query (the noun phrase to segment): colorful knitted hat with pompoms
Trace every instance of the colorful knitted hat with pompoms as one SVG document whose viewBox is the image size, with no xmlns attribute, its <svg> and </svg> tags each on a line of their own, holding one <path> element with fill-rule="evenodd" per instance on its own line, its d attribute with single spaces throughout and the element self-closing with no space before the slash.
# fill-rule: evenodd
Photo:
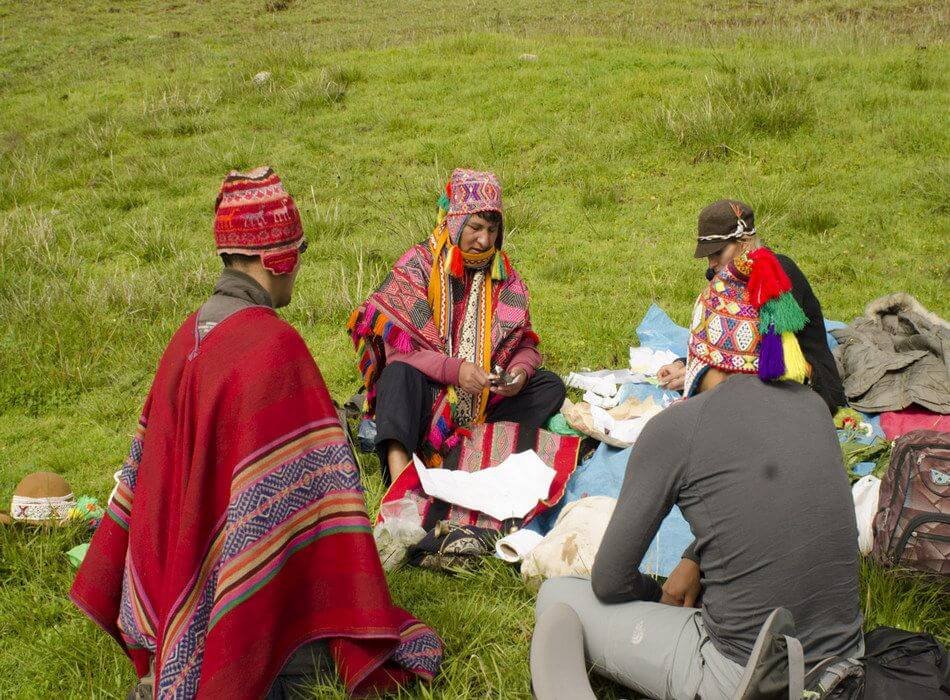
<svg viewBox="0 0 950 700">
<path fill-rule="evenodd" d="M 458 245 L 461 231 L 468 217 L 473 214 L 489 211 L 503 212 L 501 184 L 494 173 L 459 168 L 454 170 L 442 196 L 439 200 L 440 219 L 444 218 L 449 234 L 450 243 Z M 496 247 L 501 248 L 501 232 Z"/>
<path fill-rule="evenodd" d="M 462 231 L 470 215 L 491 211 L 503 212 L 501 184 L 494 173 L 459 168 L 454 170 L 451 177 L 438 201 L 438 219 L 432 238 L 433 253 L 438 257 L 440 252 L 445 252 L 444 267 L 453 277 L 462 277 L 466 267 L 479 267 L 491 265 L 491 278 L 496 281 L 505 280 L 510 270 L 510 262 L 501 250 L 503 242 L 503 224 L 498 235 L 494 250 L 484 254 L 464 254 L 459 246 Z"/>
<path fill-rule="evenodd" d="M 696 301 L 691 324 L 684 396 L 696 394 L 702 376 L 710 366 L 728 372 L 756 374 L 764 381 L 787 381 L 804 382 L 809 370 L 795 334 L 804 328 L 808 319 L 791 293 L 791 282 L 772 251 L 767 248 L 760 248 L 739 256 L 718 272 Z"/>
</svg>

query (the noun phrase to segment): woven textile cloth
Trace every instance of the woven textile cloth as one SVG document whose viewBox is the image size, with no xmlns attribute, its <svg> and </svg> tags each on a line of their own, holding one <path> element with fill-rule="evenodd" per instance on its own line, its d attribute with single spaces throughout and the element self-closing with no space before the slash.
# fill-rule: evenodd
<svg viewBox="0 0 950 700">
<path fill-rule="evenodd" d="M 757 374 L 764 381 L 787 381 L 804 382 L 811 372 L 796 336 L 807 324 L 808 318 L 792 293 L 791 281 L 773 252 L 769 248 L 761 247 L 739 255 L 718 271 L 696 302 L 692 319 L 685 382 L 685 396 L 693 394 L 705 369 L 712 367 L 728 372 Z"/>
<path fill-rule="evenodd" d="M 417 505 L 423 529 L 430 530 L 441 521 L 499 531 L 506 525 L 523 525 L 560 502 L 563 497 L 567 483 L 576 468 L 580 443 L 580 437 L 555 434 L 545 430 L 528 430 L 515 423 L 503 421 L 475 426 L 446 456 L 442 468 L 473 472 L 497 466 L 513 453 L 533 449 L 542 461 L 556 472 L 547 497 L 518 522 L 503 522 L 485 514 L 427 496 L 422 487 L 417 472 L 412 465 L 405 469 L 390 487 L 382 499 L 383 503 L 409 498 Z"/>
<path fill-rule="evenodd" d="M 123 647 L 143 677 L 153 656 L 157 697 L 262 698 L 293 651 L 310 640 L 328 639 L 338 672 L 350 693 L 387 688 L 415 677 L 430 679 L 438 669 L 443 648 L 437 635 L 392 604 L 371 532 L 358 470 L 322 378 L 299 334 L 269 309 L 253 306 L 229 316 L 198 342 L 195 314 L 174 335 L 160 363 L 115 494 L 71 590 L 71 599 Z"/>
<path fill-rule="evenodd" d="M 686 386 L 691 387 L 701 371 L 706 367 L 715 367 L 728 372 L 758 373 L 759 313 L 751 301 L 747 286 L 748 272 L 730 264 L 721 270 L 699 296 L 694 306 L 690 332 Z"/>
</svg>

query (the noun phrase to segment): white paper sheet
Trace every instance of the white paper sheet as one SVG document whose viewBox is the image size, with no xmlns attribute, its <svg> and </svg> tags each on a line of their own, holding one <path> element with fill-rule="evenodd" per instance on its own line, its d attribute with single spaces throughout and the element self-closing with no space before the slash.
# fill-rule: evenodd
<svg viewBox="0 0 950 700">
<path fill-rule="evenodd" d="M 422 487 L 427 495 L 473 510 L 482 512 L 498 520 L 523 517 L 548 495 L 556 471 L 546 465 L 533 450 L 511 455 L 497 466 L 476 472 L 468 472 L 445 469 L 428 469 L 415 454 L 413 460 Z"/>
<path fill-rule="evenodd" d="M 613 397 L 617 392 L 617 382 L 613 381 L 612 377 L 599 373 L 577 373 L 571 372 L 565 381 L 568 386 L 588 391 L 607 397 Z"/>
<path fill-rule="evenodd" d="M 651 418 L 661 411 L 660 407 L 653 406 L 643 416 L 624 420 L 615 420 L 607 411 L 597 406 L 591 405 L 591 414 L 595 428 L 617 440 L 633 444 L 642 430 Z"/>
<path fill-rule="evenodd" d="M 662 366 L 669 364 L 678 359 L 674 352 L 667 350 L 656 351 L 647 347 L 631 347 L 629 352 L 630 368 L 632 372 L 639 373 L 648 377 L 655 377 Z"/>
<path fill-rule="evenodd" d="M 621 421 L 616 421 L 613 430 L 610 434 L 615 439 L 630 443 L 635 443 L 643 429 L 655 413 L 637 418 Z"/>
<path fill-rule="evenodd" d="M 616 395 L 606 397 L 589 390 L 583 394 L 582 400 L 588 403 L 593 407 L 599 407 L 609 409 L 615 407 L 620 402 Z"/>
<path fill-rule="evenodd" d="M 647 379 L 645 375 L 633 372 L 627 369 L 605 369 L 594 371 L 571 372 L 564 380 L 567 386 L 584 390 L 583 400 L 591 405 L 609 409 L 619 404 L 618 395 L 621 384 L 643 382 Z"/>
<path fill-rule="evenodd" d="M 600 407 L 592 404 L 591 407 L 591 412 L 594 428 L 607 434 L 611 433 L 616 421 L 607 411 Z"/>
<path fill-rule="evenodd" d="M 543 541 L 544 537 L 533 530 L 521 529 L 498 540 L 496 544 L 496 557 L 510 563 L 516 563 L 521 561 Z"/>
</svg>

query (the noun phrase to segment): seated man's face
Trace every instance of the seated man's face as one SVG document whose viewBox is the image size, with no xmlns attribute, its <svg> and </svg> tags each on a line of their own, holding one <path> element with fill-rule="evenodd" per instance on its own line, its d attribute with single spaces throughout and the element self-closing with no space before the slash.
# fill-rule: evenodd
<svg viewBox="0 0 950 700">
<path fill-rule="evenodd" d="M 717 252 L 707 257 L 708 269 L 713 270 L 713 275 L 727 265 L 734 257 L 738 248 L 738 244 L 734 242 L 730 242 Z"/>
<path fill-rule="evenodd" d="M 483 253 L 492 249 L 495 245 L 499 231 L 498 224 L 489 222 L 479 214 L 472 214 L 460 234 L 459 246 L 464 253 Z"/>
</svg>

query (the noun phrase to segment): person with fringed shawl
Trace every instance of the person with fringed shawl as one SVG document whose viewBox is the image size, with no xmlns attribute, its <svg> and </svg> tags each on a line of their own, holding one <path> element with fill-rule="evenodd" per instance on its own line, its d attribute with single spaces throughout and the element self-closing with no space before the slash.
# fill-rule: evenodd
<svg viewBox="0 0 950 700">
<path fill-rule="evenodd" d="M 443 647 L 437 635 L 392 603 L 367 516 L 359 470 L 319 370 L 299 333 L 274 312 L 289 303 L 305 242 L 298 209 L 270 167 L 247 173 L 229 173 L 216 202 L 215 241 L 226 266 L 209 300 L 180 327 L 163 353 L 118 483 L 70 592 L 73 601 L 118 642 L 133 662 L 140 680 L 130 698 L 284 698 L 324 674 L 338 675 L 349 693 L 382 690 L 419 678 L 431 679 L 439 667 Z"/>
<path fill-rule="evenodd" d="M 795 262 L 786 255 L 776 254 L 776 258 L 792 285 L 791 294 L 806 316 L 806 324 L 795 334 L 807 363 L 808 384 L 823 398 L 832 416 L 847 403 L 840 374 L 828 344 L 825 322 L 821 305 L 808 279 Z M 707 259 L 706 279 L 711 281 L 716 273 L 726 267 L 732 259 L 763 246 L 756 229 L 754 211 L 746 204 L 737 200 L 721 199 L 705 207 L 698 216 L 697 239 L 694 257 Z M 682 391 L 685 383 L 687 358 L 681 358 L 660 368 L 657 375 L 661 385 L 673 390 Z"/>
<path fill-rule="evenodd" d="M 539 428 L 560 409 L 567 391 L 558 375 L 540 368 L 539 337 L 532 329 L 528 305 L 528 289 L 502 249 L 504 230 L 501 184 L 493 173 L 456 169 L 440 198 L 437 223 L 428 240 L 412 247 L 399 260 L 379 288 L 352 315 L 347 325 L 357 351 L 359 366 L 367 392 L 367 408 L 376 417 L 376 444 L 386 481 L 394 480 L 407 465 L 413 452 L 433 467 L 464 436 L 467 425 L 511 420 L 530 430 Z"/>
</svg>

